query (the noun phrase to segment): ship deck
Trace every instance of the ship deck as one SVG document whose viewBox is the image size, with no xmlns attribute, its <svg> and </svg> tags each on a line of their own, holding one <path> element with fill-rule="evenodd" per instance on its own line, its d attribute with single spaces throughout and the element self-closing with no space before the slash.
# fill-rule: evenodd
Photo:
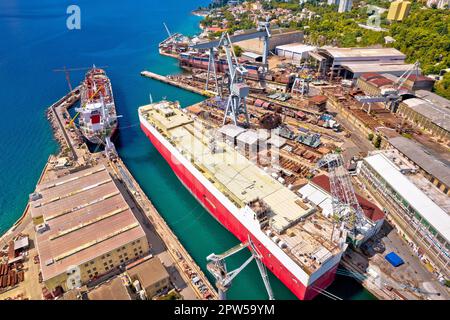
<svg viewBox="0 0 450 320">
<path fill-rule="evenodd" d="M 319 214 L 315 214 L 316 208 L 306 203 L 295 193 L 276 180 L 247 158 L 228 143 L 221 139 L 215 130 L 205 128 L 204 124 L 192 118 L 180 109 L 168 102 L 140 107 L 139 111 L 151 125 L 158 129 L 168 140 L 174 146 L 223 194 L 239 208 L 243 208 L 251 202 L 257 199 L 262 200 L 270 209 L 268 225 L 264 227 L 264 231 L 269 230 L 270 236 L 275 235 L 288 245 L 283 250 L 309 273 L 320 267 L 321 263 L 340 252 L 337 242 L 339 237 L 337 231 L 331 241 L 333 229 L 332 222 Z"/>
</svg>

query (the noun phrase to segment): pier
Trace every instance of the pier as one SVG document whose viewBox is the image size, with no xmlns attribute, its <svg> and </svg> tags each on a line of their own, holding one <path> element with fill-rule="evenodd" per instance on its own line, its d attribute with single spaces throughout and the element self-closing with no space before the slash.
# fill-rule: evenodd
<svg viewBox="0 0 450 320">
<path fill-rule="evenodd" d="M 169 253 L 174 261 L 175 261 L 180 272 L 185 281 L 191 286 L 196 293 L 199 299 L 204 298 L 203 295 L 196 286 L 192 284 L 190 275 L 196 274 L 209 289 L 214 299 L 218 299 L 217 293 L 205 275 L 186 250 L 173 232 L 145 194 L 126 167 L 121 159 L 117 159 L 117 161 L 111 163 L 112 167 L 115 172 L 126 185 L 129 193 L 132 195 L 141 210 L 149 220 L 151 224 L 155 227 L 156 232 L 166 245 Z"/>
<path fill-rule="evenodd" d="M 206 97 L 211 97 L 215 95 L 215 93 L 211 91 L 204 90 L 188 84 L 177 81 L 172 79 L 167 76 L 160 75 L 149 71 L 143 71 L 142 70 L 141 75 L 142 76 L 162 82 L 185 90 L 193 92 Z"/>
<path fill-rule="evenodd" d="M 60 145 L 61 151 L 64 152 L 67 147 L 73 161 L 77 162 L 85 156 L 87 148 L 85 145 L 82 149 L 83 142 L 77 129 L 75 126 L 69 127 L 66 121 L 70 121 L 70 116 L 67 110 L 80 100 L 80 92 L 81 87 L 80 85 L 60 99 L 49 107 L 47 111 L 47 117 L 51 124 L 54 132 L 54 135 Z"/>
</svg>

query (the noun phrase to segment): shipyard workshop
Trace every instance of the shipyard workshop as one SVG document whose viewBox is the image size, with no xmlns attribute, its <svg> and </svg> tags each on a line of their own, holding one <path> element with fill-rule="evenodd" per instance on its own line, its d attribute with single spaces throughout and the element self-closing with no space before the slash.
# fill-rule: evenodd
<svg viewBox="0 0 450 320">
<path fill-rule="evenodd" d="M 48 291 L 56 297 L 66 291 L 83 284 L 88 284 L 106 274 L 113 272 L 129 261 L 142 257 L 149 252 L 149 245 L 144 231 L 138 222 L 127 203 L 112 179 L 105 166 L 101 165 L 92 168 L 76 172 L 37 186 L 36 191 L 30 197 L 31 216 L 37 232 L 36 237 L 36 244 L 40 260 L 42 279 Z"/>
</svg>

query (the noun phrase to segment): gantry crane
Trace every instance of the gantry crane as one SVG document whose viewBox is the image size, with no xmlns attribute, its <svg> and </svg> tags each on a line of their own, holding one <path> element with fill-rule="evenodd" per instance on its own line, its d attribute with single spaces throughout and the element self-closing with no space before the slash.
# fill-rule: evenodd
<svg viewBox="0 0 450 320">
<path fill-rule="evenodd" d="M 261 255 L 251 241 L 249 236 L 247 241 L 238 245 L 219 255 L 213 253 L 208 256 L 206 260 L 210 261 L 207 265 L 208 270 L 215 278 L 220 300 L 226 300 L 226 293 L 231 286 L 233 280 L 252 260 L 256 260 L 263 281 L 270 300 L 274 300 L 274 296 L 269 281 L 267 271 L 261 259 Z M 225 259 L 244 249 L 245 248 L 250 248 L 251 255 L 241 266 L 236 269 L 231 271 L 227 271 Z"/>
<path fill-rule="evenodd" d="M 225 50 L 228 68 L 228 83 L 229 95 L 227 99 L 223 124 L 225 124 L 228 117 L 231 117 L 235 125 L 237 125 L 237 119 L 240 114 L 244 114 L 245 118 L 245 125 L 249 125 L 249 119 L 245 100 L 249 93 L 249 88 L 244 82 L 244 77 L 249 72 L 239 62 L 235 54 L 233 47 L 233 42 L 237 42 L 257 38 L 264 38 L 263 58 L 264 70 L 267 70 L 267 60 L 269 48 L 269 39 L 271 35 L 268 22 L 259 24 L 256 32 L 250 32 L 231 36 L 225 31 L 218 40 L 209 41 L 190 45 L 191 49 L 204 50 L 209 50 L 209 59 L 205 90 L 208 92 L 211 68 L 213 72 L 216 86 L 216 95 L 221 96 L 219 88 L 215 63 L 215 56 L 214 49 L 219 49 L 221 46 Z"/>
</svg>

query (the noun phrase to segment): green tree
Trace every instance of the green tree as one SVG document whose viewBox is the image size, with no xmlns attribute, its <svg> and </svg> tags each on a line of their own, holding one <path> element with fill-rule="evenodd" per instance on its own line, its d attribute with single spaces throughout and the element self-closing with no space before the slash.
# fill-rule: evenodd
<svg viewBox="0 0 450 320">
<path fill-rule="evenodd" d="M 237 57 L 240 57 L 242 55 L 243 51 L 243 50 L 240 46 L 236 45 L 233 45 L 233 49 L 234 53 Z"/>
<path fill-rule="evenodd" d="M 374 147 L 378 149 L 379 147 L 380 149 L 381 143 L 382 140 L 380 135 L 377 135 L 373 141 L 373 143 Z"/>
<path fill-rule="evenodd" d="M 444 74 L 443 79 L 435 83 L 434 90 L 437 94 L 442 96 L 448 99 L 450 99 L 450 72 L 448 72 Z"/>
</svg>

